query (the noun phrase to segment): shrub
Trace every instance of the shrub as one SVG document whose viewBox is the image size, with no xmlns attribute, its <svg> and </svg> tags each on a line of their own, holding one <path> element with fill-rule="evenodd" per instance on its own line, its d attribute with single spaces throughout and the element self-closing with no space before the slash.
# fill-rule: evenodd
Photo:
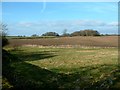
<svg viewBox="0 0 120 90">
<path fill-rule="evenodd" d="M 100 33 L 98 31 L 94 30 L 93 30 L 87 29 L 89 30 L 83 30 L 77 31 L 72 33 L 71 36 L 100 36 Z"/>
<path fill-rule="evenodd" d="M 2 47 L 3 47 L 9 44 L 8 39 L 6 37 L 2 37 Z"/>
<path fill-rule="evenodd" d="M 7 30 L 7 25 L 5 24 L 0 24 L 0 28 L 1 30 L 0 34 L 2 38 L 2 47 L 3 47 L 9 44 L 7 38 L 6 39 L 7 32 L 8 28 Z"/>
<path fill-rule="evenodd" d="M 47 32 L 44 34 L 41 35 L 43 36 L 59 36 L 59 34 L 55 32 Z"/>
</svg>

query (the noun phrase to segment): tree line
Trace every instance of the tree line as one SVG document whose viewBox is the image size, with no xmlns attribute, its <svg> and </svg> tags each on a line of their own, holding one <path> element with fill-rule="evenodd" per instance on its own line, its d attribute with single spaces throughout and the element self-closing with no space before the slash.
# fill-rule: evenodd
<svg viewBox="0 0 120 90">
<path fill-rule="evenodd" d="M 100 34 L 97 30 L 93 30 L 89 29 L 85 30 L 76 31 L 70 34 L 66 32 L 68 31 L 66 29 L 64 30 L 62 35 L 57 34 L 59 33 L 53 32 L 47 32 L 41 35 L 42 36 L 57 36 L 55 37 L 62 36 L 100 36 Z M 40 35 L 34 34 L 33 33 L 32 37 L 38 37 Z"/>
</svg>

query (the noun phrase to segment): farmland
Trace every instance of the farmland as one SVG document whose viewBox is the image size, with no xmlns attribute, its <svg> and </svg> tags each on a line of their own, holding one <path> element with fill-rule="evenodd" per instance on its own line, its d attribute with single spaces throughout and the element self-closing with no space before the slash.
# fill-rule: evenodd
<svg viewBox="0 0 120 90">
<path fill-rule="evenodd" d="M 10 44 L 6 47 L 5 48 L 7 51 L 11 53 L 15 57 L 12 63 L 11 62 L 11 67 L 14 68 L 14 72 L 12 72 L 11 78 L 15 80 L 15 81 L 11 84 L 17 88 L 24 87 L 31 89 L 48 88 L 52 88 L 58 89 L 65 88 L 69 90 L 70 88 L 77 89 L 83 89 L 88 88 L 92 89 L 99 88 L 114 88 L 114 87 L 119 79 L 120 74 L 118 70 L 118 55 L 117 40 L 118 42 L 117 36 L 109 36 L 105 37 L 65 37 L 57 38 L 27 39 L 9 39 Z M 118 85 L 116 87 L 120 88 L 118 86 Z"/>
<path fill-rule="evenodd" d="M 103 47 L 117 47 L 118 45 L 118 36 L 95 36 L 97 37 L 89 36 L 86 37 L 80 36 L 76 37 L 64 37 L 48 38 L 32 39 L 9 39 L 10 44 L 8 45 L 11 46 L 19 46 L 30 45 L 34 45 L 49 46 L 63 46 L 61 45 L 65 46 L 63 45 L 78 46 L 88 46 Z"/>
<path fill-rule="evenodd" d="M 1 52 L 2 56 L 1 65 L 0 81 L 3 85 L 0 85 L 0 89 L 5 90 L 87 90 L 120 90 L 120 45 L 120 41 L 119 36 L 120 38 L 119 26 L 118 13 L 120 6 L 117 0 L 114 0 L 114 2 L 103 2 L 99 1 L 89 2 L 81 0 L 80 2 L 77 0 L 56 1 L 41 0 L 41 2 L 23 2 L 16 0 L 20 3 L 12 2 L 4 2 L 0 4 L 2 8 L 0 15 L 4 16 L 1 18 L 0 25 Z"/>
</svg>

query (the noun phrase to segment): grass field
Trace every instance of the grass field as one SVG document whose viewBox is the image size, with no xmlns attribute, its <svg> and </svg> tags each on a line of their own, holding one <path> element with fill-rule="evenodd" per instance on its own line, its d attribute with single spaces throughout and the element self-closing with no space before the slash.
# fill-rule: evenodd
<svg viewBox="0 0 120 90">
<path fill-rule="evenodd" d="M 13 54 L 15 56 L 19 58 L 19 60 L 13 60 L 16 61 L 10 65 L 13 67 L 15 67 L 15 73 L 17 74 L 16 77 L 20 77 L 16 81 L 15 83 L 23 83 L 24 85 L 28 84 L 28 82 L 32 81 L 32 85 L 35 87 L 42 88 L 46 87 L 51 88 L 83 88 L 109 88 L 112 84 L 113 86 L 114 81 L 118 79 L 119 78 L 114 76 L 119 76 L 120 74 L 119 72 L 116 72 L 117 68 L 118 60 L 118 50 L 116 47 L 112 48 L 96 47 L 97 48 L 89 47 L 76 48 L 72 47 L 66 48 L 57 47 L 59 48 L 53 47 L 46 47 L 42 48 L 38 46 L 33 47 L 29 46 L 23 46 L 21 47 L 16 48 L 18 49 L 11 48 L 7 48 L 7 50 Z M 21 80 L 22 78 L 22 82 Z"/>
</svg>

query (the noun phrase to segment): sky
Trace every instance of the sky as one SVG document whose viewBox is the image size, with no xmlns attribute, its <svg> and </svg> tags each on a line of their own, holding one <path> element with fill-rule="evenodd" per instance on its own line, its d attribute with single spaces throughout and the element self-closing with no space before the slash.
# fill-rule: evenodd
<svg viewBox="0 0 120 90">
<path fill-rule="evenodd" d="M 34 34 L 41 35 L 46 32 L 56 32 L 60 34 L 62 34 L 63 33 L 65 29 L 67 29 L 67 33 L 71 33 L 75 31 L 78 31 L 86 29 L 91 29 L 96 30 L 103 34 L 117 34 L 118 32 L 118 3 L 116 2 L 3 2 L 0 6 L 2 5 L 2 13 L 0 13 L 1 16 L 2 14 L 2 22 L 8 25 L 8 35 L 23 35 L 30 36 Z"/>
</svg>

